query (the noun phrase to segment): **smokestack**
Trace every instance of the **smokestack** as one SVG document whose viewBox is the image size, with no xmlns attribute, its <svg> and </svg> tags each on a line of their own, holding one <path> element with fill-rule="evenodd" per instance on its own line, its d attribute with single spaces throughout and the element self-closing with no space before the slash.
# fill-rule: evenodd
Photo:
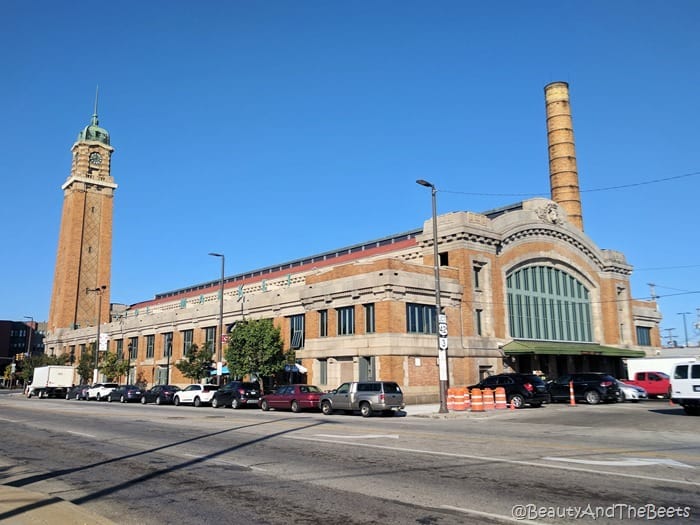
<svg viewBox="0 0 700 525">
<path fill-rule="evenodd" d="M 566 212 L 570 221 L 583 231 L 582 209 L 580 196 L 571 111 L 570 107 L 568 83 L 564 82 L 554 82 L 545 86 L 545 95 L 550 176 L 551 199 L 562 207 Z"/>
</svg>

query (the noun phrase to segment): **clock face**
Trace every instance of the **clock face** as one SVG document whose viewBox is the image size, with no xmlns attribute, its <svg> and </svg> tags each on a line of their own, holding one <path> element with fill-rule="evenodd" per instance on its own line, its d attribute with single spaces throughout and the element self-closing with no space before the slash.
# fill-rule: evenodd
<svg viewBox="0 0 700 525">
<path fill-rule="evenodd" d="M 92 152 L 89 157 L 89 161 L 91 164 L 100 165 L 102 162 L 102 157 L 99 153 L 95 152 Z"/>
</svg>

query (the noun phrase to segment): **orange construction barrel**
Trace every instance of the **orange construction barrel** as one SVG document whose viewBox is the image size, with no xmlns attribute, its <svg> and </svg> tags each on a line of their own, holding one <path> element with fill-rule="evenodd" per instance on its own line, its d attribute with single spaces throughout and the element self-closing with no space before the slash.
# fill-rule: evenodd
<svg viewBox="0 0 700 525">
<path fill-rule="evenodd" d="M 455 394 L 454 411 L 464 411 L 466 407 L 465 406 L 465 388 L 457 388 Z"/>
<path fill-rule="evenodd" d="M 455 388 L 448 388 L 447 391 L 447 409 L 450 410 L 454 410 Z"/>
<path fill-rule="evenodd" d="M 484 412 L 484 406 L 483 401 L 482 392 L 479 388 L 475 388 L 471 390 L 471 412 Z"/>
<path fill-rule="evenodd" d="M 507 402 L 506 395 L 504 387 L 497 387 L 495 390 L 495 409 L 507 409 Z"/>
<path fill-rule="evenodd" d="M 494 393 L 492 389 L 488 387 L 482 390 L 484 409 L 487 410 L 491 410 L 495 408 Z"/>
</svg>

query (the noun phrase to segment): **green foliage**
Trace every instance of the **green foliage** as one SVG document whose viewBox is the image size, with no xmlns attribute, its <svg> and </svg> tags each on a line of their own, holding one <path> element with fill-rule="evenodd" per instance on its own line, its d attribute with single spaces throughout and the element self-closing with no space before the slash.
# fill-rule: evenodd
<svg viewBox="0 0 700 525">
<path fill-rule="evenodd" d="M 22 360 L 18 365 L 18 376 L 27 384 L 33 376 L 35 368 L 51 365 L 65 365 L 68 358 L 66 355 L 56 356 L 51 356 L 44 354 L 36 354 Z"/>
<path fill-rule="evenodd" d="M 199 383 L 202 378 L 208 377 L 212 366 L 212 360 L 213 352 L 210 342 L 206 342 L 201 349 L 195 344 L 192 344 L 188 350 L 185 359 L 175 363 L 175 367 L 185 376 Z"/>
<path fill-rule="evenodd" d="M 107 381 L 113 381 L 126 375 L 130 366 L 129 361 L 121 359 L 120 354 L 108 352 L 103 353 L 102 362 L 98 369 L 105 375 Z"/>
<path fill-rule="evenodd" d="M 227 361 L 229 370 L 233 377 L 242 378 L 247 375 L 257 375 L 262 390 L 262 377 L 271 376 L 282 370 L 287 362 L 288 357 L 283 351 L 283 342 L 279 328 L 275 327 L 271 319 L 261 319 L 259 320 L 251 320 L 237 323 L 229 336 L 229 343 L 225 351 L 225 357 Z"/>
<path fill-rule="evenodd" d="M 89 348 L 84 351 L 80 356 L 76 369 L 81 381 L 81 384 L 87 384 L 92 382 L 93 374 L 95 363 L 94 343 L 92 343 Z"/>
</svg>

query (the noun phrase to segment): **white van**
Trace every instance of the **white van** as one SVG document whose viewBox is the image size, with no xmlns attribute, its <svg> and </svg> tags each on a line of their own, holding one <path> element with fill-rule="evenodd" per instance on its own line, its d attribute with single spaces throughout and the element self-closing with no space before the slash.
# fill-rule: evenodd
<svg viewBox="0 0 700 525">
<path fill-rule="evenodd" d="M 671 401 L 682 406 L 687 414 L 692 415 L 700 415 L 700 360 L 696 360 L 678 363 L 674 367 L 671 379 Z"/>
</svg>

